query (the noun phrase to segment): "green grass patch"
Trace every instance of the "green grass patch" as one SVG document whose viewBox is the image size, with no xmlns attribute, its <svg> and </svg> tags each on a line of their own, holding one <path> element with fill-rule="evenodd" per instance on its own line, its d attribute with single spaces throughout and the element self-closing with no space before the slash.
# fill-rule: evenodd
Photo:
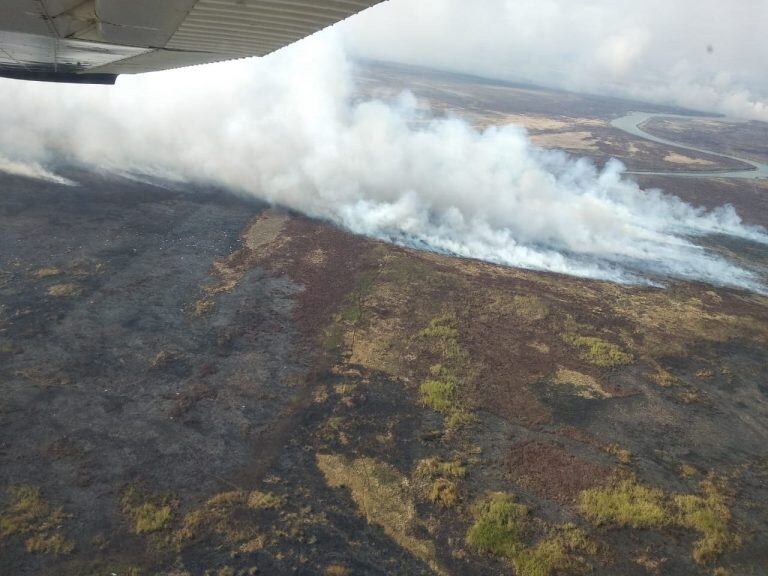
<svg viewBox="0 0 768 576">
<path fill-rule="evenodd" d="M 634 361 L 633 355 L 624 351 L 618 346 L 612 343 L 596 337 L 583 336 L 567 333 L 562 336 L 563 340 L 567 343 L 580 349 L 580 356 L 582 360 L 601 367 L 615 367 L 629 364 Z"/>
<path fill-rule="evenodd" d="M 574 569 L 581 563 L 576 555 L 582 553 L 597 554 L 597 547 L 584 532 L 571 523 L 563 526 L 555 527 L 548 536 L 541 540 L 536 546 L 522 550 L 513 560 L 517 576 L 549 576 L 554 573 L 564 573 Z"/>
<path fill-rule="evenodd" d="M 623 479 L 606 486 L 589 489 L 582 492 L 579 498 L 579 507 L 581 511 L 589 520 L 598 525 L 607 524 L 637 528 L 660 528 L 671 523 L 673 519 L 670 513 L 665 509 L 664 495 L 661 490 L 647 487 L 640 484 L 633 479 Z"/>
<path fill-rule="evenodd" d="M 702 486 L 703 495 L 677 495 L 674 500 L 679 512 L 678 520 L 680 524 L 701 534 L 701 538 L 694 544 L 693 557 L 699 563 L 711 562 L 725 552 L 739 547 L 741 543 L 741 538 L 730 530 L 731 515 L 722 495 L 712 481 L 703 481 Z"/>
<path fill-rule="evenodd" d="M 444 370 L 460 371 L 467 369 L 470 359 L 469 354 L 463 349 L 458 340 L 459 335 L 456 317 L 452 314 L 442 314 L 432 319 L 427 326 L 418 333 L 418 337 L 427 344 L 428 351 L 441 358 L 441 362 L 448 366 Z"/>
<path fill-rule="evenodd" d="M 516 503 L 513 495 L 499 492 L 489 494 L 478 502 L 474 507 L 473 513 L 475 521 L 468 531 L 466 538 L 468 545 L 477 551 L 484 552 L 512 559 L 523 549 L 523 537 L 529 521 L 529 511 L 526 506 Z"/>
<path fill-rule="evenodd" d="M 432 319 L 427 326 L 418 333 L 418 339 L 427 354 L 439 360 L 430 369 L 430 376 L 423 381 L 419 389 L 421 403 L 443 414 L 447 431 L 452 433 L 457 431 L 473 420 L 472 415 L 462 400 L 462 381 L 471 377 L 471 368 L 470 357 L 460 344 L 458 339 L 459 333 L 455 316 L 451 314 L 442 314 Z"/>
<path fill-rule="evenodd" d="M 532 532 L 535 522 L 530 516 L 528 508 L 516 502 L 512 495 L 505 493 L 492 493 L 487 495 L 476 504 L 473 510 L 475 521 L 467 533 L 467 542 L 473 550 L 489 553 L 506 558 L 514 564 L 516 576 L 549 576 L 566 572 L 583 564 L 580 554 L 597 554 L 597 548 L 584 532 L 572 524 L 561 525 L 549 528 L 546 536 L 538 541 L 534 546 L 527 546 L 524 541 L 528 533 Z"/>
<path fill-rule="evenodd" d="M 422 329 L 419 333 L 419 337 L 447 340 L 456 340 L 458 337 L 458 331 L 456 327 L 456 320 L 454 316 L 450 314 L 442 314 L 432 319 L 426 328 Z"/>
<path fill-rule="evenodd" d="M 456 408 L 455 402 L 456 398 L 457 384 L 456 379 L 451 377 L 447 377 L 442 379 L 427 379 L 421 384 L 419 389 L 421 402 L 435 410 L 444 414 L 448 414 Z"/>
<path fill-rule="evenodd" d="M 660 528 L 673 526 L 690 529 L 701 534 L 701 538 L 695 543 L 692 555 L 696 562 L 703 564 L 711 562 L 727 551 L 737 549 L 741 544 L 741 537 L 732 530 L 732 517 L 720 487 L 712 479 L 701 482 L 701 494 L 681 494 L 670 496 L 657 489 L 644 486 L 630 478 L 617 481 L 608 486 L 586 490 L 580 494 L 579 506 L 582 513 L 594 523 L 636 528 Z"/>
</svg>

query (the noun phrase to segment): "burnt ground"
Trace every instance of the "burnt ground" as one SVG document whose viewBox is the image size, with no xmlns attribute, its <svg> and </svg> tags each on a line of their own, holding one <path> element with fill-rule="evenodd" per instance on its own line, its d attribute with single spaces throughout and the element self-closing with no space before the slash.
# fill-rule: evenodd
<svg viewBox="0 0 768 576">
<path fill-rule="evenodd" d="M 745 292 L 677 281 L 664 288 L 635 287 L 514 269 L 395 247 L 216 191 L 176 184 L 144 182 L 71 170 L 63 174 L 80 184 L 72 187 L 1 175 L 0 193 L 0 574 L 27 575 L 453 574 L 758 575 L 768 571 L 768 299 Z M 518 546 L 540 558 L 539 572 L 468 544 L 478 504 L 488 492 L 505 492 L 527 507 Z M 585 494 L 625 480 L 659 491 L 668 519 L 645 528 L 593 520 L 582 501 Z M 698 205 L 717 205 L 730 200 L 751 224 L 768 225 L 763 186 L 742 181 L 647 178 L 642 185 L 663 187 Z M 712 247 L 761 265 L 768 261 L 766 247 L 712 237 Z M 697 497 L 710 530 L 681 523 L 677 500 Z M 425 396 L 423 384 L 431 379 L 456 382 L 444 406 Z M 591 544 L 562 544 L 556 534 L 577 528 Z M 709 556 L 695 556 L 696 544 L 707 535 L 719 544 Z"/>
</svg>

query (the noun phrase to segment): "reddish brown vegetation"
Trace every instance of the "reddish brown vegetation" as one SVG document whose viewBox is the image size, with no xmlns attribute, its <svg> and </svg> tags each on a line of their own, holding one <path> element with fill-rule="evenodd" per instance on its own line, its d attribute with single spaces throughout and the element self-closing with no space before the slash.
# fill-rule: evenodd
<svg viewBox="0 0 768 576">
<path fill-rule="evenodd" d="M 606 466 L 579 458 L 559 445 L 532 440 L 528 440 L 512 446 L 507 463 L 509 473 L 514 482 L 532 490 L 538 495 L 563 504 L 573 502 L 581 491 L 603 483 L 611 476 L 612 469 Z"/>
</svg>

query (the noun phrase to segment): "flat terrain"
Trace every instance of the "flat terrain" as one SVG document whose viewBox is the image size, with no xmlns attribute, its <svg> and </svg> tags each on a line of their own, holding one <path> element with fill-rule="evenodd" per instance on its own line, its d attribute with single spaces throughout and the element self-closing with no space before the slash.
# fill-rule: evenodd
<svg viewBox="0 0 768 576">
<path fill-rule="evenodd" d="M 668 118 L 651 118 L 642 128 L 655 135 L 721 153 L 743 157 L 761 162 L 768 162 L 768 123 L 755 121 L 747 122 L 738 122 L 730 120 L 691 118 L 692 119 Z"/>
<path fill-rule="evenodd" d="M 61 173 L 79 184 L 73 188 L 0 173 L 0 574 L 82 576 L 303 574 L 327 576 L 405 574 L 761 575 L 768 566 L 768 297 L 695 283 L 673 282 L 664 288 L 636 287 L 515 269 L 392 246 L 215 190 L 68 170 Z M 497 84 L 477 79 L 375 65 L 360 70 L 365 93 L 382 95 L 403 84 L 444 112 L 465 111 L 479 126 L 506 119 L 522 122 L 538 137 L 603 162 L 613 154 L 635 167 L 670 168 L 673 150 L 611 130 L 608 121 L 640 104 Z M 699 206 L 731 202 L 750 224 L 768 225 L 768 183 L 646 176 L 641 185 L 662 187 Z M 767 270 L 767 247 L 711 237 L 712 247 Z"/>
</svg>

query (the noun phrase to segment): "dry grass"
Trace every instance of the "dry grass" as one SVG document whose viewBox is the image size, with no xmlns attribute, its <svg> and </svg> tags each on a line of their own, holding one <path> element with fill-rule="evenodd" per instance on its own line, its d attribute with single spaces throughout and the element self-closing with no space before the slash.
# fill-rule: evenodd
<svg viewBox="0 0 768 576">
<path fill-rule="evenodd" d="M 247 271 L 261 259 L 265 257 L 278 245 L 283 243 L 288 239 L 280 237 L 287 221 L 287 216 L 271 210 L 265 210 L 247 227 L 241 236 L 242 247 L 225 258 L 214 263 L 213 268 L 213 273 L 217 278 L 216 282 L 203 288 L 210 295 L 233 291 L 245 275 Z"/>
<path fill-rule="evenodd" d="M 426 478 L 430 480 L 441 477 L 459 479 L 466 477 L 467 473 L 467 468 L 460 460 L 444 461 L 434 457 L 420 460 L 414 472 L 415 477 Z"/>
<path fill-rule="evenodd" d="M 429 500 L 438 505 L 447 508 L 455 506 L 459 499 L 458 491 L 455 483 L 444 478 L 438 478 L 433 482 L 429 492 Z"/>
<path fill-rule="evenodd" d="M 669 152 L 663 159 L 663 161 L 675 164 L 691 165 L 712 166 L 716 164 L 708 160 L 699 158 L 694 158 L 675 152 Z"/>
<path fill-rule="evenodd" d="M 34 272 L 33 276 L 37 279 L 43 279 L 52 277 L 57 276 L 63 274 L 63 271 L 61 269 L 53 267 L 45 267 L 39 269 Z"/>
<path fill-rule="evenodd" d="M 331 564 L 326 567 L 323 572 L 324 576 L 349 576 L 351 573 L 349 569 L 345 566 L 341 564 Z"/>
<path fill-rule="evenodd" d="M 434 543 L 415 536 L 415 529 L 419 523 L 407 479 L 391 466 L 371 458 L 360 458 L 350 460 L 338 455 L 318 454 L 317 463 L 329 486 L 334 487 L 345 487 L 349 489 L 352 497 L 361 512 L 370 523 L 378 525 L 398 544 L 430 565 L 432 569 L 439 573 L 445 573 L 437 562 Z"/>
<path fill-rule="evenodd" d="M 622 448 L 617 444 L 610 444 L 605 447 L 605 451 L 610 454 L 616 457 L 617 461 L 621 464 L 627 465 L 631 463 L 632 459 L 632 454 L 629 450 Z"/>
<path fill-rule="evenodd" d="M 83 287 L 75 283 L 62 283 L 50 286 L 47 290 L 48 295 L 56 297 L 76 297 L 83 293 Z"/>
<path fill-rule="evenodd" d="M 689 464 L 683 463 L 679 467 L 680 476 L 684 478 L 690 478 L 696 475 L 698 471 L 695 467 Z"/>
<path fill-rule="evenodd" d="M 262 492 L 254 489 L 248 496 L 247 504 L 250 509 L 279 509 L 283 507 L 285 503 L 285 499 L 283 497 L 267 492 Z"/>
<path fill-rule="evenodd" d="M 217 494 L 208 499 L 203 505 L 185 515 L 181 522 L 181 527 L 173 534 L 176 541 L 180 546 L 189 541 L 209 536 L 217 536 L 223 539 L 229 546 L 261 547 L 264 543 L 263 535 L 257 529 L 258 525 L 247 512 L 254 509 L 248 505 L 251 494 L 241 489 Z M 253 504 L 260 504 L 267 503 L 271 506 L 274 502 L 269 496 L 265 501 L 259 496 L 255 496 Z"/>
<path fill-rule="evenodd" d="M 749 339 L 764 344 L 768 341 L 768 325 L 758 318 L 725 313 L 706 304 L 701 299 L 677 294 L 669 291 L 655 292 L 625 295 L 617 300 L 614 310 L 616 315 L 632 322 L 635 330 L 642 336 L 643 350 L 651 357 L 685 355 L 692 344 L 700 341 L 715 342 L 725 342 L 733 338 Z"/>
<path fill-rule="evenodd" d="M 598 151 L 599 149 L 596 145 L 596 138 L 591 132 L 585 131 L 573 131 L 569 132 L 562 132 L 535 134 L 531 136 L 532 141 L 539 146 L 546 148 L 564 148 L 569 150 L 592 151 Z"/>
<path fill-rule="evenodd" d="M 668 388 L 679 384 L 679 380 L 672 374 L 662 367 L 657 365 L 655 372 L 650 375 L 651 379 L 658 385 L 664 388 Z"/>
<path fill-rule="evenodd" d="M 133 522 L 133 532 L 137 534 L 147 534 L 161 531 L 168 527 L 172 516 L 172 507 L 170 502 L 167 498 L 151 496 L 135 485 L 130 485 L 124 491 L 121 497 L 121 510 Z"/>
<path fill-rule="evenodd" d="M 61 508 L 53 508 L 42 496 L 38 488 L 27 485 L 18 485 L 8 489 L 10 502 L 0 516 L 0 541 L 15 536 L 25 537 L 25 547 L 28 552 L 62 555 L 71 553 L 74 548 L 74 543 L 63 535 L 61 529 L 66 516 Z"/>
<path fill-rule="evenodd" d="M 195 317 L 202 317 L 210 315 L 215 309 L 216 305 L 215 301 L 208 299 L 199 299 L 194 303 L 193 307 L 192 312 Z"/>
<path fill-rule="evenodd" d="M 602 387 L 596 379 L 588 375 L 570 369 L 559 367 L 552 380 L 554 384 L 571 390 L 574 395 L 588 399 L 602 399 L 611 397 Z"/>
<path fill-rule="evenodd" d="M 539 296 L 527 294 L 511 294 L 505 290 L 492 289 L 483 295 L 485 300 L 482 313 L 483 319 L 491 319 L 501 316 L 510 316 L 528 323 L 538 322 L 546 318 L 550 311 L 549 307 Z"/>
<path fill-rule="evenodd" d="M 565 342 L 579 349 L 581 359 L 597 366 L 610 368 L 629 364 L 634 361 L 632 354 L 625 352 L 617 345 L 597 337 L 583 336 L 576 334 L 566 333 L 562 337 Z"/>
</svg>

